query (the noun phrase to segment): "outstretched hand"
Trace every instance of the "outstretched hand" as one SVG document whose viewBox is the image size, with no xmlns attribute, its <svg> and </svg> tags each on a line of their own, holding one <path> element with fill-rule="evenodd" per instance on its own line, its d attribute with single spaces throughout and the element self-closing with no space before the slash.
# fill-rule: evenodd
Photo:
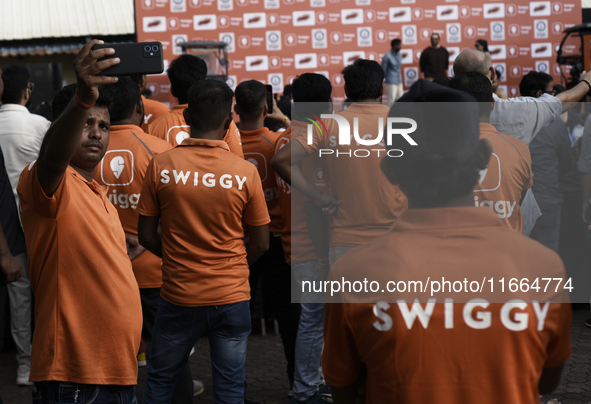
<svg viewBox="0 0 591 404">
<path fill-rule="evenodd" d="M 97 76 L 98 73 L 120 63 L 120 58 L 113 58 L 101 61 L 98 60 L 115 53 L 114 48 L 105 48 L 93 50 L 91 48 L 96 45 L 103 44 L 103 41 L 95 39 L 85 45 L 78 54 L 74 61 L 74 65 L 77 78 L 78 87 L 77 90 L 78 96 L 83 103 L 91 105 L 98 99 L 99 95 L 98 86 L 104 84 L 109 84 L 117 82 L 118 78 L 109 76 Z"/>
</svg>

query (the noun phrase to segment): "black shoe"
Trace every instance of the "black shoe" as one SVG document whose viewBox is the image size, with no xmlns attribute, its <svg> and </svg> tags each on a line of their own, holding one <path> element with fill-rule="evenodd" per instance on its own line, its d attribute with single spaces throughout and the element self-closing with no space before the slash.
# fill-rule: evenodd
<svg viewBox="0 0 591 404">
<path fill-rule="evenodd" d="M 586 320 L 585 323 L 586 327 L 591 328 L 591 318 L 590 318 Z"/>
</svg>

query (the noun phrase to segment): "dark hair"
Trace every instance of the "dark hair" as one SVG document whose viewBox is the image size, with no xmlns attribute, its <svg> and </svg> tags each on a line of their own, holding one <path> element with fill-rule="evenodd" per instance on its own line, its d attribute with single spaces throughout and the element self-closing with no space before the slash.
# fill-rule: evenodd
<svg viewBox="0 0 591 404">
<path fill-rule="evenodd" d="M 473 97 L 465 93 L 438 85 L 421 79 L 400 99 L 392 106 L 389 116 L 413 118 L 417 124 L 417 129 L 410 135 L 419 146 L 411 146 L 400 136 L 392 137 L 392 146 L 386 146 L 390 150 L 395 149 L 402 150 L 404 154 L 401 158 L 391 157 L 384 157 L 383 162 L 384 171 L 390 178 L 394 177 L 395 181 L 416 207 L 437 207 L 471 192 L 479 180 L 479 171 L 485 167 L 487 163 L 480 152 L 479 141 L 478 108 Z"/>
<path fill-rule="evenodd" d="M 172 61 L 167 71 L 168 76 L 171 84 L 171 92 L 173 96 L 177 98 L 180 104 L 187 104 L 187 90 L 198 81 L 206 79 L 207 73 L 207 65 L 202 59 L 196 56 L 186 54 L 180 56 Z"/>
<path fill-rule="evenodd" d="M 235 91 L 236 103 L 239 107 L 241 121 L 252 121 L 258 119 L 262 114 L 266 101 L 267 93 L 265 85 L 256 80 L 250 80 L 239 83 Z"/>
<path fill-rule="evenodd" d="M 328 104 L 331 100 L 332 86 L 329 79 L 320 74 L 314 73 L 305 73 L 296 77 L 292 82 L 293 88 L 293 95 L 294 103 L 293 107 L 296 117 L 303 119 L 309 117 L 305 114 L 321 115 L 320 114 L 329 112 Z"/>
<path fill-rule="evenodd" d="M 465 92 L 473 96 L 478 102 L 481 116 L 489 116 L 492 110 L 493 102 L 493 93 L 492 84 L 488 77 L 478 72 L 465 72 L 457 75 L 449 82 L 448 87 L 454 89 Z"/>
<path fill-rule="evenodd" d="M 24 92 L 27 88 L 30 76 L 28 69 L 23 66 L 13 65 L 11 66 L 7 66 L 2 68 L 3 73 L 2 77 L 4 82 L 4 90 L 1 97 L 2 104 L 17 104 L 20 102 Z"/>
<path fill-rule="evenodd" d="M 199 80 L 191 87 L 187 93 L 188 103 L 188 111 L 191 122 L 191 127 L 198 131 L 204 132 L 213 130 L 219 127 L 231 111 L 233 98 L 234 94 L 228 85 L 223 82 L 215 80 Z"/>
<path fill-rule="evenodd" d="M 54 97 L 52 101 L 52 121 L 55 121 L 65 110 L 74 97 L 77 88 L 77 84 L 69 84 L 62 88 Z M 95 106 L 108 108 L 111 115 L 111 100 L 109 92 L 105 88 L 105 86 L 99 86 L 99 97 L 95 103 Z"/>
<path fill-rule="evenodd" d="M 477 39 L 476 42 L 477 43 L 482 46 L 483 46 L 483 52 L 489 52 L 488 46 L 488 42 L 486 40 L 482 39 Z"/>
<path fill-rule="evenodd" d="M 450 88 L 465 92 L 471 95 L 479 102 L 492 102 L 493 96 L 492 86 L 488 77 L 478 72 L 464 72 L 455 76 L 450 81 L 448 85 Z"/>
<path fill-rule="evenodd" d="M 396 38 L 391 41 L 391 45 L 392 49 L 395 45 L 401 44 L 401 40 L 398 38 Z"/>
<path fill-rule="evenodd" d="M 284 86 L 283 93 L 284 96 L 292 98 L 292 85 L 290 84 L 286 84 L 288 85 Z"/>
<path fill-rule="evenodd" d="M 345 91 L 348 97 L 354 102 L 371 99 L 375 99 L 380 98 L 383 94 L 383 88 L 384 72 L 382 67 L 376 61 L 361 59 L 357 59 L 354 63 L 348 66 L 342 71 L 345 83 Z"/>
<path fill-rule="evenodd" d="M 132 79 L 125 77 L 120 77 L 116 83 L 105 85 L 103 89 L 107 92 L 111 99 L 110 119 L 112 124 L 129 118 L 134 113 L 137 103 L 141 101 L 141 94 L 138 86 Z"/>
<path fill-rule="evenodd" d="M 523 77 L 521 81 L 519 86 L 520 92 L 522 96 L 534 96 L 539 91 L 545 92 L 547 86 L 549 82 L 553 81 L 553 77 L 546 73 L 534 71 L 530 71 L 528 74 Z"/>
<path fill-rule="evenodd" d="M 292 81 L 294 102 L 302 103 L 303 102 L 327 102 L 331 100 L 332 86 L 330 80 L 321 74 L 313 73 L 305 73 L 298 76 Z"/>
<path fill-rule="evenodd" d="M 441 39 L 441 37 L 439 33 L 435 32 L 434 31 L 431 35 L 432 38 L 433 35 L 437 35 L 438 38 Z"/>
<path fill-rule="evenodd" d="M 139 86 L 139 85 L 142 80 L 144 76 L 140 74 L 135 74 L 137 75 L 130 75 L 129 78 Z"/>
</svg>

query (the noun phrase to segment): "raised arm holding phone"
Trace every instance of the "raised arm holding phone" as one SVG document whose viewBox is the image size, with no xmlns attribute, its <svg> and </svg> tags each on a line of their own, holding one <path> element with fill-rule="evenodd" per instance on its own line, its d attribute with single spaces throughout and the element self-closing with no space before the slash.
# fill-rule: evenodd
<svg viewBox="0 0 591 404">
<path fill-rule="evenodd" d="M 93 181 L 93 173 L 108 148 L 110 122 L 110 103 L 100 92 L 99 85 L 117 82 L 117 78 L 97 75 L 104 70 L 119 63 L 119 59 L 98 60 L 115 52 L 110 48 L 90 50 L 103 41 L 93 40 L 83 47 L 74 61 L 77 79 L 77 89 L 69 104 L 47 132 L 38 159 L 27 166 L 21 175 L 18 188 L 21 204 L 21 217 L 26 236 L 32 288 L 36 298 L 35 315 L 35 330 L 32 346 L 30 381 L 35 382 L 33 401 L 43 403 L 55 402 L 60 397 L 71 397 L 76 402 L 98 401 L 135 403 L 135 388 L 138 370 L 136 355 L 139 348 L 142 323 L 139 291 L 126 250 L 125 236 L 115 208 L 107 197 L 107 188 Z M 56 97 L 63 97 L 64 89 Z"/>
</svg>

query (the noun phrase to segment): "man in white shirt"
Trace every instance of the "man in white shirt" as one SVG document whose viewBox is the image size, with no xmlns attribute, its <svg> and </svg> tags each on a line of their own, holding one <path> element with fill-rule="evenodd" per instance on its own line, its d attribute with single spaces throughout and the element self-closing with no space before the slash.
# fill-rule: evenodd
<svg viewBox="0 0 591 404">
<path fill-rule="evenodd" d="M 20 174 L 26 165 L 37 159 L 43 138 L 50 124 L 45 118 L 30 113 L 25 106 L 30 99 L 34 85 L 29 80 L 29 71 L 24 66 L 8 66 L 3 69 L 4 90 L 1 97 L 2 103 L 0 107 L 0 146 L 4 154 L 6 169 L 13 192 L 18 206 L 19 200 L 16 190 Z M 8 284 L 8 288 L 11 316 L 11 332 L 17 348 L 17 385 L 32 385 L 29 381 L 31 346 L 31 311 L 32 295 L 26 254 L 20 254 L 16 257 L 23 268 L 23 276 L 16 282 Z"/>
<path fill-rule="evenodd" d="M 490 117 L 490 123 L 500 132 L 512 136 L 529 144 L 533 138 L 541 129 L 555 121 L 563 113 L 570 109 L 591 90 L 591 71 L 582 76 L 581 82 L 571 89 L 563 92 L 555 97 L 548 94 L 543 94 L 538 98 L 524 96 L 507 99 L 501 99 L 493 94 L 495 105 Z M 496 76 L 495 70 L 487 56 L 482 52 L 475 50 L 466 50 L 459 55 L 454 62 L 454 74 L 476 71 L 486 75 L 492 82 Z"/>
</svg>

